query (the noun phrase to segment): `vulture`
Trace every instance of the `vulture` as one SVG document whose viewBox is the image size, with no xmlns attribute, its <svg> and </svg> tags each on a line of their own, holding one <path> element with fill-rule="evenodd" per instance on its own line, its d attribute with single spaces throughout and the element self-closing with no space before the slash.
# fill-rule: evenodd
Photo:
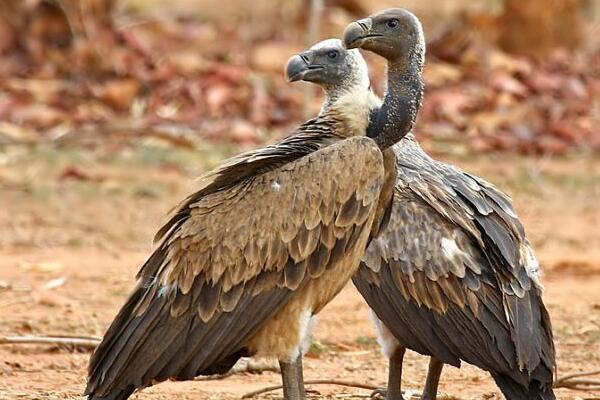
<svg viewBox="0 0 600 400">
<path fill-rule="evenodd" d="M 550 318 L 542 300 L 542 287 L 539 280 L 539 265 L 509 197 L 485 180 L 431 158 L 421 148 L 413 135 L 409 133 L 391 149 L 395 152 L 397 176 L 391 212 L 378 233 L 370 242 L 353 282 L 371 308 L 383 353 L 389 358 L 389 375 L 386 396 L 388 400 L 402 400 L 401 385 L 402 364 L 406 348 L 431 357 L 422 399 L 435 399 L 443 364 L 459 367 L 462 360 L 489 372 L 506 398 L 512 400 L 555 399 L 552 387 L 555 368 L 555 353 Z M 376 53 L 388 60 L 388 88 L 382 107 L 373 113 L 368 130 L 369 137 L 394 137 L 389 132 L 411 130 L 423 93 L 422 71 L 425 53 L 425 41 L 420 21 L 411 13 L 402 9 L 388 9 L 350 24 L 344 33 L 344 44 L 348 49 L 361 48 Z"/>
<path fill-rule="evenodd" d="M 281 369 L 285 400 L 305 399 L 301 358 L 309 337 L 313 318 L 345 285 L 357 270 L 369 238 L 389 210 L 395 182 L 393 151 L 365 136 L 370 116 L 367 67 L 358 50 L 345 51 L 340 40 L 322 42 L 290 60 L 287 68 L 288 80 L 313 82 L 325 88 L 326 98 L 319 115 L 299 126 L 290 136 L 275 144 L 233 157 L 201 178 L 199 190 L 179 204 L 155 237 L 156 247 L 137 275 L 137 284 L 111 324 L 89 362 L 86 394 L 90 399 L 125 400 L 136 390 L 166 380 L 190 380 L 199 375 L 225 373 L 242 356 L 277 357 Z M 394 134 L 398 139 L 403 136 L 396 130 Z"/>
</svg>

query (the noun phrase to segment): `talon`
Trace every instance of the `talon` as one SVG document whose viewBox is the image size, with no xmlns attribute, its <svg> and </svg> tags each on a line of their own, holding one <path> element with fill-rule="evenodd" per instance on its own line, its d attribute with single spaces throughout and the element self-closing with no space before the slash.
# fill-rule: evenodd
<svg viewBox="0 0 600 400">
<path fill-rule="evenodd" d="M 387 393 L 387 388 L 380 388 L 376 389 L 371 393 L 370 398 L 372 400 L 385 400 Z"/>
</svg>

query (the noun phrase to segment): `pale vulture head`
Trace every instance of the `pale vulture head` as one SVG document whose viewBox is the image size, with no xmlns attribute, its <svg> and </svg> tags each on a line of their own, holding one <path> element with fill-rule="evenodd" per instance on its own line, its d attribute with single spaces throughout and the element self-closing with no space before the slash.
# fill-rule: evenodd
<svg viewBox="0 0 600 400">
<path fill-rule="evenodd" d="M 330 39 L 319 42 L 305 51 L 290 58 L 286 67 L 286 77 L 291 82 L 302 80 L 320 85 L 330 95 L 338 91 L 350 91 L 357 87 L 368 91 L 370 84 L 367 65 L 363 57 L 357 49 L 347 50 L 339 39 Z"/>
</svg>

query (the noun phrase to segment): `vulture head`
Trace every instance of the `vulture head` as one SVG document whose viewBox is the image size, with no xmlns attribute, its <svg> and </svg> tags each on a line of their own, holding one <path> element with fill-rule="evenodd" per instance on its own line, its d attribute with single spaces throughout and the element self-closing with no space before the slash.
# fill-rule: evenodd
<svg viewBox="0 0 600 400">
<path fill-rule="evenodd" d="M 358 85 L 365 89 L 369 88 L 368 68 L 364 59 L 358 50 L 346 50 L 340 39 L 330 39 L 319 42 L 305 51 L 290 58 L 286 67 L 286 74 L 288 81 L 293 82 L 302 80 L 320 85 L 326 90 L 335 88 L 354 87 Z"/>
<path fill-rule="evenodd" d="M 361 48 L 375 53 L 385 58 L 392 63 L 401 63 L 416 59 L 421 63 L 424 58 L 425 50 L 425 41 L 422 26 L 418 18 L 407 10 L 399 8 L 394 8 L 381 11 L 368 17 L 349 24 L 343 35 L 344 44 L 348 49 Z"/>
</svg>

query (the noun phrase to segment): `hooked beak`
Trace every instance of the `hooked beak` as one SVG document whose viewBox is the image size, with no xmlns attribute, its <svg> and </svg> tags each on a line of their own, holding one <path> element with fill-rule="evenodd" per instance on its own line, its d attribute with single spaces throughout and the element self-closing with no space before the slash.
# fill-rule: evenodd
<svg viewBox="0 0 600 400">
<path fill-rule="evenodd" d="M 288 82 L 293 82 L 301 80 L 308 69 L 309 63 L 300 55 L 295 55 L 289 59 L 286 68 L 286 75 Z"/>
<path fill-rule="evenodd" d="M 302 80 L 310 81 L 315 78 L 316 74 L 323 68 L 321 65 L 313 65 L 312 60 L 311 53 L 308 51 L 294 56 L 289 59 L 286 68 L 286 75 L 288 82 L 294 82 Z"/>
<path fill-rule="evenodd" d="M 347 26 L 344 32 L 343 38 L 344 46 L 348 49 L 358 48 L 362 47 L 365 42 L 374 37 L 379 37 L 383 35 L 371 33 L 372 23 L 372 18 L 365 18 L 358 21 L 353 22 Z"/>
</svg>

